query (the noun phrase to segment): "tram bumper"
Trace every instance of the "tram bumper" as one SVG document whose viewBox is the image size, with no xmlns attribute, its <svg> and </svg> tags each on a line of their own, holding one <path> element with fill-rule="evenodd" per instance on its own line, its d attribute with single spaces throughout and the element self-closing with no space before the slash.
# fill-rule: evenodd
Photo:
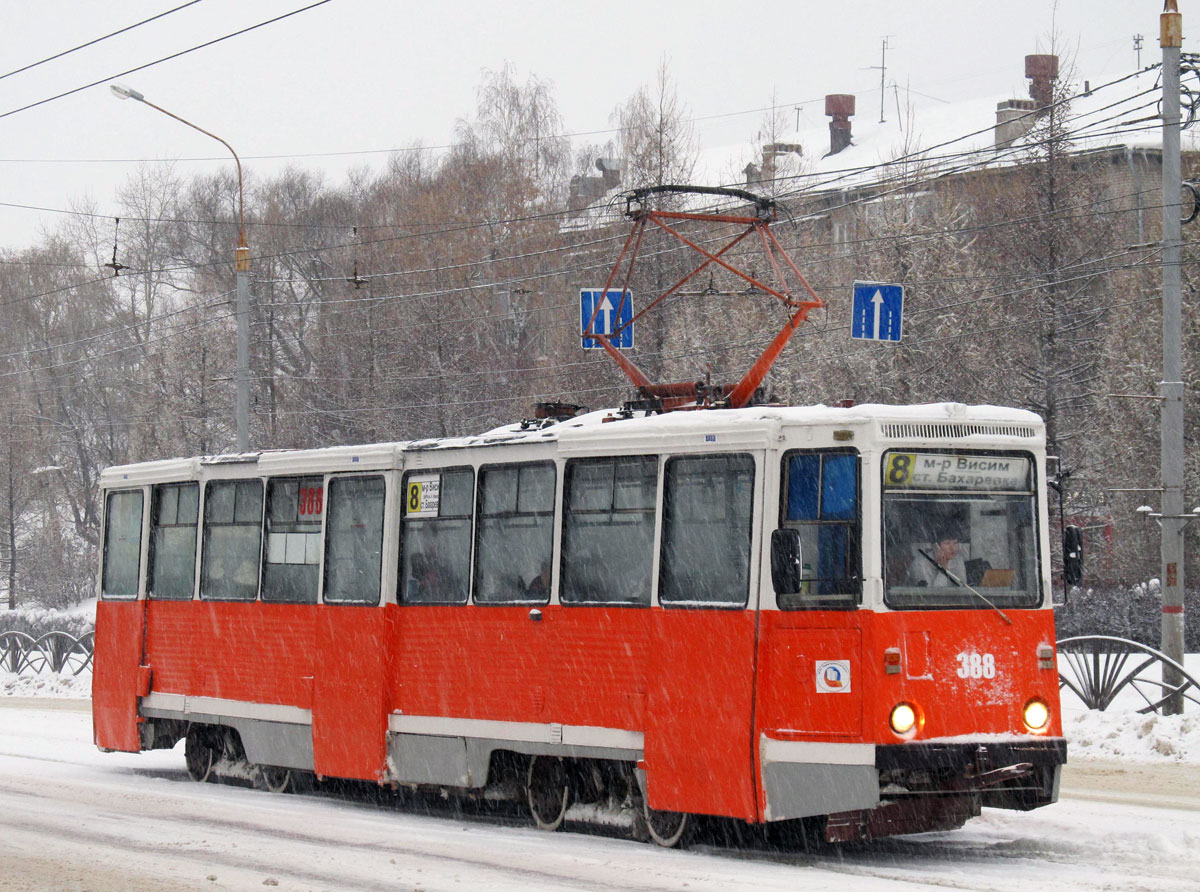
<svg viewBox="0 0 1200 892">
<path fill-rule="evenodd" d="M 878 773 L 879 803 L 873 807 L 830 813 L 825 824 L 825 839 L 830 842 L 847 842 L 907 833 L 955 829 L 979 813 L 982 806 L 1028 810 L 1057 801 L 1061 768 L 1066 760 L 1066 741 L 1060 738 L 1041 738 L 1032 740 L 913 743 L 880 746 L 875 748 L 875 767 Z"/>
<path fill-rule="evenodd" d="M 875 759 L 882 797 L 970 793 L 979 795 L 981 806 L 1028 810 L 1055 802 L 1058 796 L 1061 767 L 1066 761 L 1067 746 L 1064 738 L 1037 738 L 1033 739 L 910 743 L 876 747 Z"/>
</svg>

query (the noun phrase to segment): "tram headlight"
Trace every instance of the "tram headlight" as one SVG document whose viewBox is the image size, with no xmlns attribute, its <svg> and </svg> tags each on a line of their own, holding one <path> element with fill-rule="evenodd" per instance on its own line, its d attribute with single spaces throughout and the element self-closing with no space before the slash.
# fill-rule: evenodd
<svg viewBox="0 0 1200 892">
<path fill-rule="evenodd" d="M 1034 698 L 1026 703 L 1023 710 L 1023 719 L 1026 726 L 1032 731 L 1040 731 L 1046 727 L 1050 718 L 1049 708 L 1045 702 L 1038 698 Z"/>
<path fill-rule="evenodd" d="M 905 702 L 900 702 L 893 707 L 889 719 L 890 726 L 897 735 L 905 736 L 911 733 L 916 726 L 918 719 L 916 708 L 912 704 Z"/>
</svg>

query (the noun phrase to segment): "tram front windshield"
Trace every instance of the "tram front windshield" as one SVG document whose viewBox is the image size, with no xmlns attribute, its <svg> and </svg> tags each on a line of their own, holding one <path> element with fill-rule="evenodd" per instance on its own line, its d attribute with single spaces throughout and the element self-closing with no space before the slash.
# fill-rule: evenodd
<svg viewBox="0 0 1200 892">
<path fill-rule="evenodd" d="M 945 608 L 1036 607 L 1041 603 L 1041 577 L 1036 530 L 1036 507 L 1031 459 L 1027 455 L 966 453 L 917 453 L 893 451 L 884 455 L 882 517 L 885 604 L 895 609 Z"/>
</svg>

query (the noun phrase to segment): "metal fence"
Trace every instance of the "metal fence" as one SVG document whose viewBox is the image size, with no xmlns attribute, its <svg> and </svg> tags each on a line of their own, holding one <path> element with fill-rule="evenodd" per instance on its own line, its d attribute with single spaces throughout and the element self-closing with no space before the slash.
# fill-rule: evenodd
<svg viewBox="0 0 1200 892">
<path fill-rule="evenodd" d="M 0 632 L 0 670 L 19 675 L 56 674 L 69 673 L 74 676 L 91 670 L 93 654 L 93 632 L 89 631 L 78 637 L 63 631 L 50 631 L 35 637 L 20 631 Z"/>
</svg>

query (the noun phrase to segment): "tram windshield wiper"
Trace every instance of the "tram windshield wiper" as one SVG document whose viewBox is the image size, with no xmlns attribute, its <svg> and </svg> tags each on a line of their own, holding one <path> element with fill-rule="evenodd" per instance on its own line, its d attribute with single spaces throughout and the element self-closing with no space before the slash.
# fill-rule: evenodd
<svg viewBox="0 0 1200 892">
<path fill-rule="evenodd" d="M 1011 625 L 1012 621 L 996 604 L 972 586 L 957 577 L 922 548 L 917 548 L 918 553 L 930 562 L 941 573 L 957 586 L 968 590 L 996 612 L 1007 624 Z"/>
</svg>

